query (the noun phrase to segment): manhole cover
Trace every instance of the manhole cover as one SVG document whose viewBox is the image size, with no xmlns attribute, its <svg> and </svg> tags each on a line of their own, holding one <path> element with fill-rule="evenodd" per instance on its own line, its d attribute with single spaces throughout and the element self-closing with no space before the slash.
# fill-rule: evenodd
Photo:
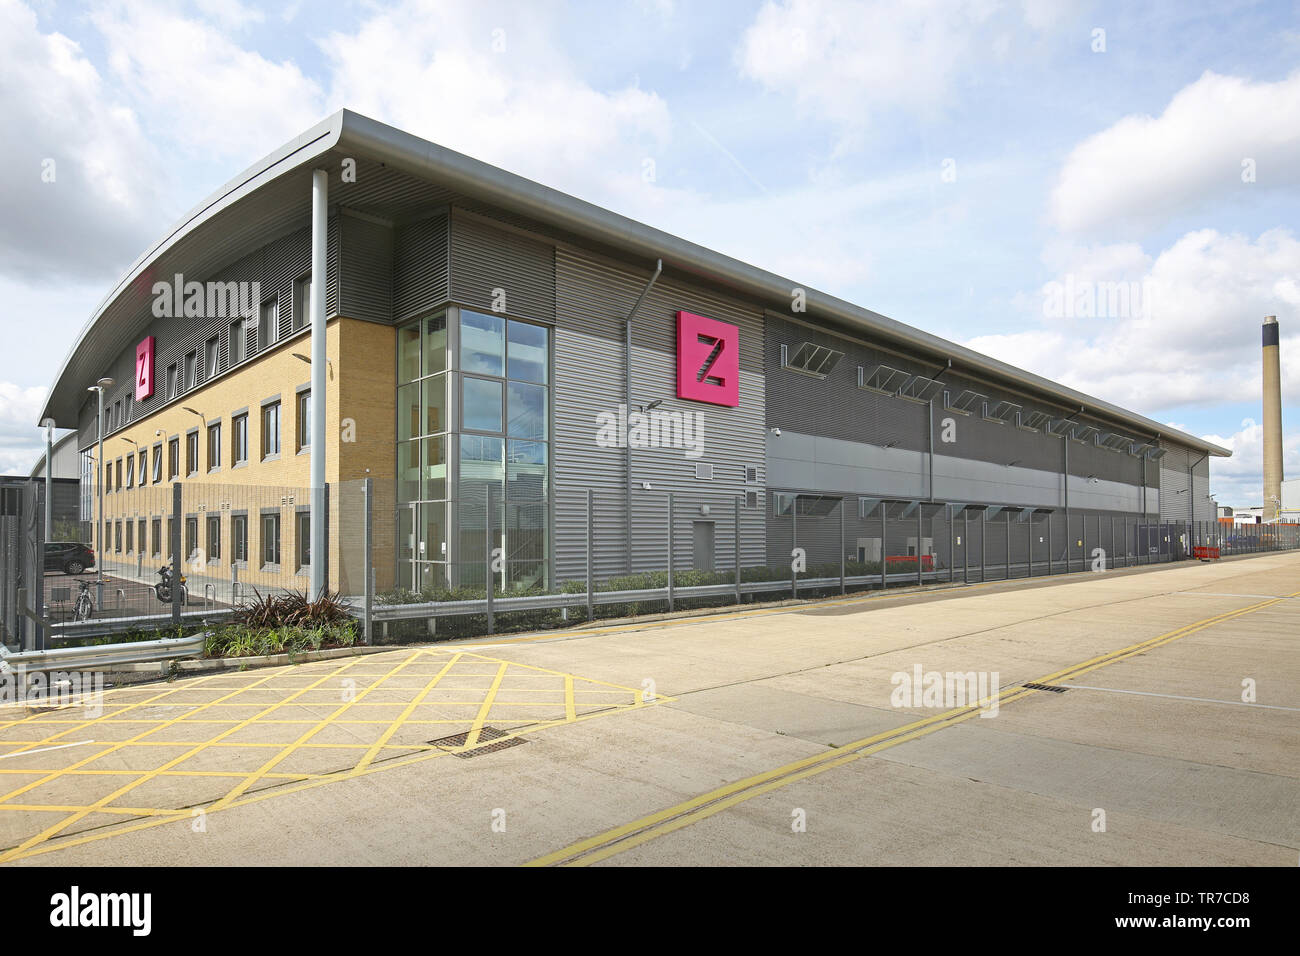
<svg viewBox="0 0 1300 956">
<path fill-rule="evenodd" d="M 427 741 L 432 745 L 448 751 L 461 758 L 467 759 L 496 752 L 526 743 L 524 739 L 517 737 L 511 737 L 504 731 L 490 726 L 486 726 L 480 729 L 475 746 L 468 750 L 464 749 L 469 737 L 469 732 L 463 733 Z"/>
</svg>

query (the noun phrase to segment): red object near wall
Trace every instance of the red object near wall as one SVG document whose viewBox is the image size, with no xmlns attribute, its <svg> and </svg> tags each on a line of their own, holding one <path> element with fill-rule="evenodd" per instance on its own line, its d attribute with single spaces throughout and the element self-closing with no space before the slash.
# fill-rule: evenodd
<svg viewBox="0 0 1300 956">
<path fill-rule="evenodd" d="M 916 564 L 916 557 L 912 555 L 895 555 L 886 557 L 887 566 L 903 565 L 905 567 L 914 569 Z M 930 571 L 934 570 L 933 559 L 933 555 L 927 554 L 921 556 L 921 566 L 923 571 Z"/>
<path fill-rule="evenodd" d="M 1219 547 L 1197 546 L 1194 549 L 1194 558 L 1198 560 L 1218 560 L 1220 557 L 1220 551 Z"/>
</svg>

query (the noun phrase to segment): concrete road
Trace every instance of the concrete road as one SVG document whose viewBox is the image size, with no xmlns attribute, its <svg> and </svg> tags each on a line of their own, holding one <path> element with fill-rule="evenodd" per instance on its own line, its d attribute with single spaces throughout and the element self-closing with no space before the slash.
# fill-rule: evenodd
<svg viewBox="0 0 1300 956">
<path fill-rule="evenodd" d="M 897 864 L 1296 865 L 1300 844 L 1300 554 L 1283 554 L 959 588 L 939 593 L 832 600 L 798 607 L 740 610 L 691 619 L 446 645 L 107 691 L 100 713 L 75 701 L 61 709 L 0 708 L 0 862 L 32 864 L 541 864 L 548 865 Z"/>
</svg>

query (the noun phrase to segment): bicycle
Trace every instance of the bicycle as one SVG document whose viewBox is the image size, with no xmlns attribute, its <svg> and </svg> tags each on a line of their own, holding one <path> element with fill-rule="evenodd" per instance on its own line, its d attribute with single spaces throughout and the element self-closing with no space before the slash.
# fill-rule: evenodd
<svg viewBox="0 0 1300 956">
<path fill-rule="evenodd" d="M 90 583 L 84 580 L 79 582 L 79 593 L 74 606 L 74 621 L 88 621 L 92 616 L 95 609 L 90 593 Z"/>
</svg>

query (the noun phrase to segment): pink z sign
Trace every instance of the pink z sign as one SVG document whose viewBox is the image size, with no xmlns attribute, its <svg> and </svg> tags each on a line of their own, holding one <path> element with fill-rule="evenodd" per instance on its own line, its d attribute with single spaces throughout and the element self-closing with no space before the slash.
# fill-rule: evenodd
<svg viewBox="0 0 1300 956">
<path fill-rule="evenodd" d="M 737 326 L 679 310 L 677 314 L 677 394 L 679 398 L 733 407 L 739 404 L 738 376 L 739 368 L 739 330 Z"/>
<path fill-rule="evenodd" d="M 136 351 L 135 374 L 135 401 L 142 401 L 152 397 L 154 392 L 155 356 L 156 337 L 150 336 L 138 344 Z"/>
</svg>

